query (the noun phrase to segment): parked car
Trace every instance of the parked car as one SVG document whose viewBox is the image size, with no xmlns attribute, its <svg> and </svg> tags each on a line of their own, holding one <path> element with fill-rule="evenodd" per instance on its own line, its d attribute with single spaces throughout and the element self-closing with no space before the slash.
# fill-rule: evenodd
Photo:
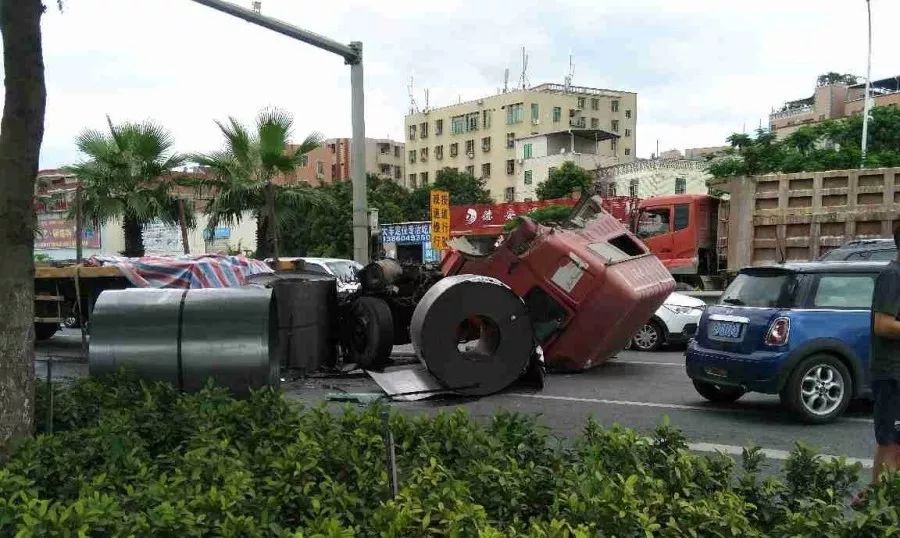
<svg viewBox="0 0 900 538">
<path fill-rule="evenodd" d="M 695 334 L 702 313 L 706 306 L 705 301 L 676 292 L 670 294 L 648 322 L 640 328 L 631 341 L 631 348 L 642 351 L 653 351 L 665 344 L 684 344 Z"/>
<path fill-rule="evenodd" d="M 699 395 L 714 402 L 734 402 L 748 391 L 779 394 L 782 404 L 807 423 L 827 423 L 843 413 L 851 399 L 869 395 L 869 375 L 870 311 L 875 279 L 887 263 L 869 262 L 809 262 L 743 269 L 724 292 L 719 304 L 707 308 L 700 321 L 696 337 L 690 342 L 686 354 L 686 369 Z"/>
<path fill-rule="evenodd" d="M 819 259 L 819 261 L 889 261 L 897 258 L 897 249 L 893 239 L 864 239 L 862 240 L 853 240 L 848 242 L 843 245 L 824 254 Z"/>
</svg>

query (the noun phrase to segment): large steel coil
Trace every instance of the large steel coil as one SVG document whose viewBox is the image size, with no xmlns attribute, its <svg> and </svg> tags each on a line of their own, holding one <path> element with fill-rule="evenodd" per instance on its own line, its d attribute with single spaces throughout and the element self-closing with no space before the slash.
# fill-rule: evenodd
<svg viewBox="0 0 900 538">
<path fill-rule="evenodd" d="M 458 275 L 442 279 L 429 289 L 417 306 L 413 315 L 410 331 L 416 353 L 432 374 L 446 387 L 468 395 L 487 395 L 506 388 L 522 375 L 534 350 L 531 323 L 523 301 L 506 285 L 494 278 L 471 275 Z"/>
<path fill-rule="evenodd" d="M 198 391 L 211 379 L 218 385 L 226 387 L 236 394 L 246 394 L 250 389 L 279 384 L 279 360 L 277 354 L 277 313 L 271 290 L 259 287 L 177 290 L 163 289 L 132 289 L 104 291 L 98 299 L 93 312 L 89 370 L 91 376 L 102 376 L 124 368 L 145 379 L 167 381 L 185 391 Z"/>
</svg>

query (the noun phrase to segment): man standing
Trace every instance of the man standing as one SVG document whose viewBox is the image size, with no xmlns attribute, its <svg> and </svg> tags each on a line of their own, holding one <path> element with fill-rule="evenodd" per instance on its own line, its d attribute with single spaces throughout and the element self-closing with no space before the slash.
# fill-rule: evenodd
<svg viewBox="0 0 900 538">
<path fill-rule="evenodd" d="M 877 482 L 883 472 L 891 470 L 900 470 L 900 319 L 900 247 L 900 225 L 894 231 L 894 240 L 898 250 L 898 259 L 893 260 L 877 278 L 874 290 L 872 314 L 871 356 L 870 360 L 873 398 L 874 402 L 874 424 L 877 447 L 874 460 L 873 481 Z"/>
</svg>

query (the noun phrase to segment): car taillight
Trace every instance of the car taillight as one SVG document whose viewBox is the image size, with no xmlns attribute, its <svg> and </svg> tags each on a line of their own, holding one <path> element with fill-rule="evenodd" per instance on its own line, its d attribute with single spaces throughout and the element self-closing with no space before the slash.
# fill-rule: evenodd
<svg viewBox="0 0 900 538">
<path fill-rule="evenodd" d="M 776 346 L 780 346 L 786 344 L 788 340 L 790 329 L 790 319 L 782 317 L 776 319 L 771 325 L 766 335 L 765 342 L 767 345 Z"/>
</svg>

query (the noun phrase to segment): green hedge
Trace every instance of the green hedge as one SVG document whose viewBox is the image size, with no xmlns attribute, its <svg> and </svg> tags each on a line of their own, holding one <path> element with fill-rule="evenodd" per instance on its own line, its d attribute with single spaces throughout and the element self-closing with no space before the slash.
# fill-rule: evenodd
<svg viewBox="0 0 900 538">
<path fill-rule="evenodd" d="M 168 537 L 219 536 L 339 537 L 362 536 L 418 537 L 427 536 L 489 537 L 686 536 L 885 536 L 898 532 L 899 478 L 881 484 L 864 509 L 852 512 L 846 505 L 859 468 L 837 461 L 821 461 L 808 448 L 798 447 L 779 476 L 761 477 L 762 457 L 757 450 L 748 450 L 739 469 L 730 457 L 689 453 L 682 435 L 664 424 L 650 438 L 620 427 L 605 429 L 590 421 L 577 441 L 561 441 L 529 417 L 504 412 L 481 424 L 460 411 L 431 417 L 390 416 L 397 445 L 400 494 L 389 501 L 379 409 L 299 409 L 275 392 L 262 390 L 246 401 L 233 400 L 217 388 L 186 396 L 165 385 L 147 385 L 121 376 L 110 381 L 81 380 L 56 393 L 54 435 L 41 434 L 19 446 L 0 470 L 0 536 L 155 536 Z M 42 390 L 37 401 L 43 415 L 46 398 Z"/>
</svg>

